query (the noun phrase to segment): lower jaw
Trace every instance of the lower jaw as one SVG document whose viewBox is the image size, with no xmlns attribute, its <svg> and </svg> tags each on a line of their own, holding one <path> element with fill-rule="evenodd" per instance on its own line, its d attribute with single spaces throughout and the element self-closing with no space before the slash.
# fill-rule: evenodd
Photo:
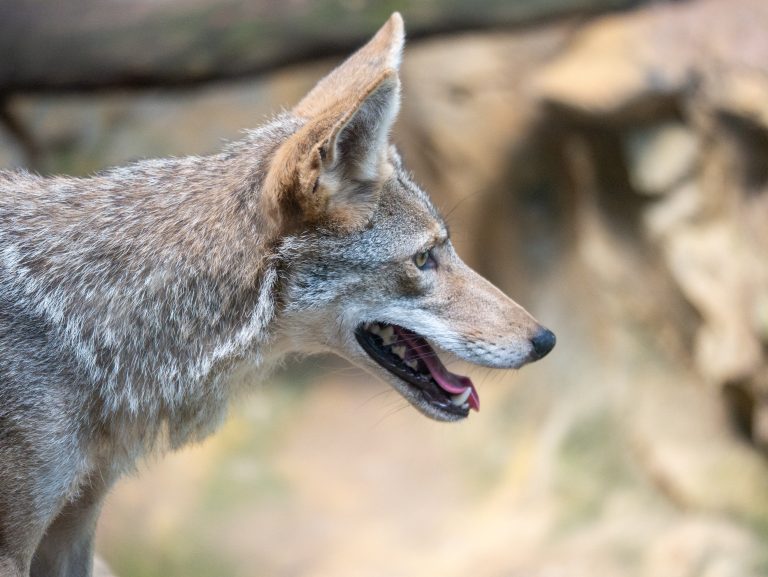
<svg viewBox="0 0 768 577">
<path fill-rule="evenodd" d="M 469 410 L 465 413 L 460 414 L 453 412 L 445 411 L 444 409 L 427 404 L 428 405 L 415 407 L 424 415 L 434 420 L 444 422 L 456 422 L 468 418 L 469 414 Z"/>
<path fill-rule="evenodd" d="M 448 422 L 458 421 L 469 417 L 469 410 L 455 405 L 452 405 L 448 399 L 438 402 L 429 398 L 429 394 L 422 389 L 406 382 L 401 382 L 397 385 L 389 384 L 396 390 L 417 410 L 422 414 L 434 420 Z"/>
</svg>

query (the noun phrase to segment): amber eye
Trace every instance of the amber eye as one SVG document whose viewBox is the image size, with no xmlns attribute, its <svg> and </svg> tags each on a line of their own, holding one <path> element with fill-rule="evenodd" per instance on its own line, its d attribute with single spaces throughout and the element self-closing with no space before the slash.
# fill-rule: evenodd
<svg viewBox="0 0 768 577">
<path fill-rule="evenodd" d="M 430 250 L 426 250 L 418 253 L 412 258 L 414 263 L 420 270 L 424 270 L 436 268 L 437 263 L 432 255 Z"/>
</svg>

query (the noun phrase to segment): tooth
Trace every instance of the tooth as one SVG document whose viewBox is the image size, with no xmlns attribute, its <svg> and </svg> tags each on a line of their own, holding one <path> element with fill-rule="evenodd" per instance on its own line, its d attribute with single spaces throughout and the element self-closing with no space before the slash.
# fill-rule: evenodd
<svg viewBox="0 0 768 577">
<path fill-rule="evenodd" d="M 470 409 L 469 404 L 470 403 L 466 402 L 461 405 L 462 410 L 463 409 Z"/>
<path fill-rule="evenodd" d="M 381 331 L 380 326 L 376 323 L 371 323 L 368 330 L 372 333 L 380 336 L 381 335 Z"/>
<path fill-rule="evenodd" d="M 416 372 L 418 369 L 418 362 L 415 360 L 409 360 L 404 363 Z"/>
<path fill-rule="evenodd" d="M 391 350 L 393 350 L 391 351 L 402 359 L 405 357 L 406 347 L 401 345 L 397 346 L 393 346 Z"/>
<path fill-rule="evenodd" d="M 451 395 L 451 403 L 457 406 L 461 406 L 466 403 L 471 393 L 471 387 L 467 387 L 462 393 L 455 395 Z"/>
<path fill-rule="evenodd" d="M 385 346 L 391 345 L 394 341 L 394 332 L 393 327 L 389 326 L 385 326 L 380 330 L 379 334 L 381 337 Z"/>
</svg>

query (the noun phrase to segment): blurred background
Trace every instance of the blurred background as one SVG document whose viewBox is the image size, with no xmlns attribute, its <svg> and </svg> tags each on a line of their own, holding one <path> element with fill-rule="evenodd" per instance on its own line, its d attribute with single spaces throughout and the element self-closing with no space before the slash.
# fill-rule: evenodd
<svg viewBox="0 0 768 577">
<path fill-rule="evenodd" d="M 768 8 L 766 0 L 699 0 L 656 2 L 621 0 L 84 0 L 2 0 L 0 9 L 0 167 L 80 175 L 143 157 L 210 153 L 282 108 L 290 108 L 325 73 L 377 29 L 394 9 L 402 11 L 409 36 L 402 73 L 405 98 L 394 138 L 415 175 L 448 217 L 459 253 L 557 333 L 559 345 L 548 358 L 516 374 L 470 369 L 483 400 L 482 411 L 459 425 L 427 421 L 383 385 L 333 359 L 315 359 L 288 368 L 233 407 L 227 426 L 203 444 L 143 465 L 138 476 L 121 481 L 108 501 L 99 529 L 98 550 L 120 577 L 308 576 L 317 577 L 582 577 L 747 577 L 768 575 Z"/>
</svg>

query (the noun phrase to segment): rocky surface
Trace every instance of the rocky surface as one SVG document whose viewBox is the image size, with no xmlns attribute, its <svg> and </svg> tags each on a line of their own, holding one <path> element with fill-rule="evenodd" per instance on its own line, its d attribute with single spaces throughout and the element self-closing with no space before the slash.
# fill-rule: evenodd
<svg viewBox="0 0 768 577">
<path fill-rule="evenodd" d="M 123 483 L 108 505 L 98 548 L 121 575 L 219 575 L 391 575 L 763 577 L 768 574 L 768 465 L 768 258 L 768 42 L 768 5 L 758 0 L 690 0 L 579 22 L 565 19 L 515 30 L 465 34 L 410 43 L 403 67 L 404 104 L 395 136 L 410 166 L 447 215 L 454 241 L 463 255 L 556 331 L 559 345 L 549 358 L 512 376 L 475 371 L 484 410 L 460 427 L 437 426 L 405 408 L 397 396 L 359 376 L 333 373 L 313 385 L 297 374 L 264 388 L 236 409 L 233 421 L 209 443 L 147 467 L 140 478 Z M 334 62 L 322 61 L 254 78 L 184 90 L 114 92 L 82 95 L 16 95 L 5 103 L 22 141 L 0 131 L 0 162 L 9 167 L 23 162 L 37 171 L 82 174 L 145 156 L 207 153 L 301 96 Z"/>
<path fill-rule="evenodd" d="M 693 2 L 658 3 L 631 14 L 602 18 L 586 27 L 574 40 L 573 46 L 539 75 L 535 83 L 542 97 L 554 104 L 568 108 L 576 113 L 605 117 L 647 118 L 657 114 L 659 107 L 687 99 L 705 100 L 719 108 L 758 120 L 765 118 L 764 92 L 768 67 L 764 56 L 768 49 L 768 41 L 761 30 L 768 17 L 768 6 L 760 0 L 737 0 L 733 2 L 714 0 L 697 0 Z"/>
<path fill-rule="evenodd" d="M 624 152 L 626 157 L 630 184 L 636 192 L 652 195 L 661 195 L 679 187 L 694 174 L 699 159 L 700 147 L 696 133 L 681 122 L 670 121 L 636 129 L 629 132 L 625 140 Z"/>
<path fill-rule="evenodd" d="M 664 195 L 640 214 L 655 246 L 663 253 L 664 263 L 683 295 L 702 317 L 693 342 L 693 355 L 698 371 L 710 385 L 726 391 L 740 422 L 755 443 L 766 447 L 768 362 L 766 355 L 765 309 L 768 298 L 768 226 L 768 124 L 768 44 L 761 30 L 768 22 L 768 4 L 755 0 L 728 3 L 706 0 L 697 2 L 655 6 L 633 14 L 602 19 L 580 30 L 571 47 L 539 73 L 533 84 L 541 98 L 565 117 L 575 117 L 590 127 L 607 125 L 625 144 L 624 162 L 634 191 Z"/>
</svg>

